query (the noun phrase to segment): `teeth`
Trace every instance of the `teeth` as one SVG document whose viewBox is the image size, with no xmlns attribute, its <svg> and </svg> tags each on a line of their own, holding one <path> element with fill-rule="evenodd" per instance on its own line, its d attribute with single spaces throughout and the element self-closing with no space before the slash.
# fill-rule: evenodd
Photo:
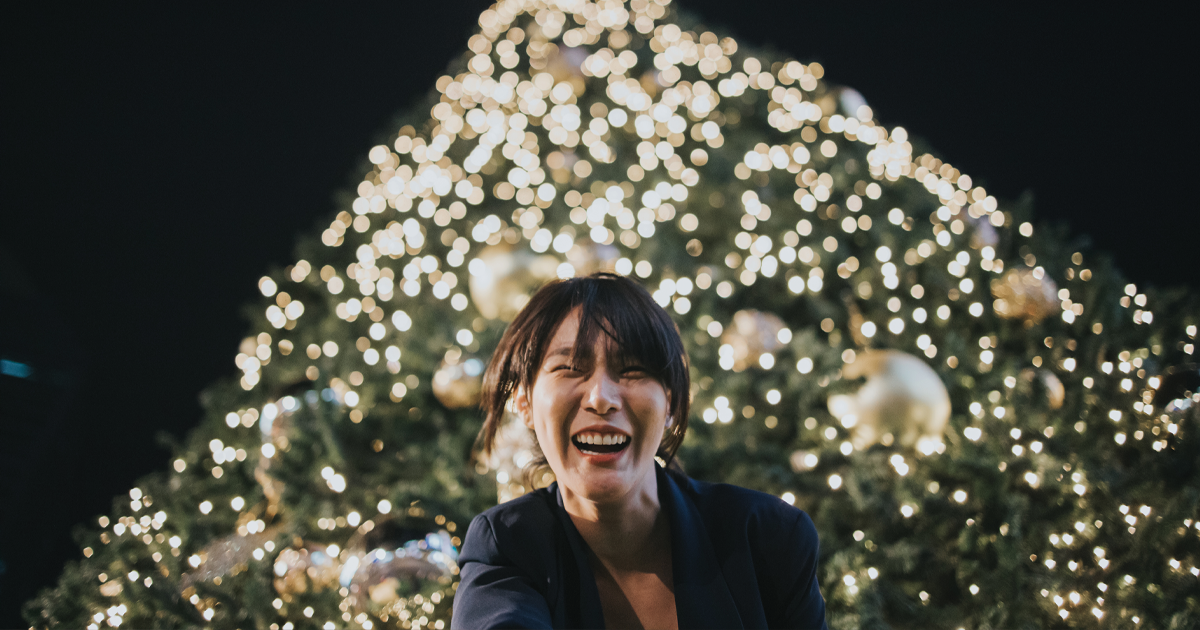
<svg viewBox="0 0 1200 630">
<path fill-rule="evenodd" d="M 628 441 L 628 436 L 617 434 L 581 433 L 577 435 L 575 439 L 582 444 L 609 445 L 620 445 Z"/>
</svg>

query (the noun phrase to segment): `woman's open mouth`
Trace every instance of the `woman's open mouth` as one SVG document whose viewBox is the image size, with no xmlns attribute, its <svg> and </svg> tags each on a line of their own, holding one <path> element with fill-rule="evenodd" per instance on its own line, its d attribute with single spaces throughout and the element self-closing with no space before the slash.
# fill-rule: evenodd
<svg viewBox="0 0 1200 630">
<path fill-rule="evenodd" d="M 619 453 L 630 445 L 630 437 L 622 434 L 587 432 L 582 432 L 572 437 L 572 442 L 584 455 L 609 455 Z"/>
</svg>

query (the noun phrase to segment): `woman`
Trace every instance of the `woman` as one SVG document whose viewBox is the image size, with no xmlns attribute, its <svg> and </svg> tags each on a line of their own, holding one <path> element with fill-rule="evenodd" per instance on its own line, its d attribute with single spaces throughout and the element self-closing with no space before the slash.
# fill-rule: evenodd
<svg viewBox="0 0 1200 630">
<path fill-rule="evenodd" d="M 542 457 L 537 463 L 551 469 L 557 482 L 484 512 L 471 522 L 460 557 L 461 581 L 454 601 L 454 628 L 731 628 L 754 627 L 824 628 L 824 603 L 816 582 L 817 534 L 809 516 L 775 497 L 730 485 L 698 482 L 657 463 L 656 457 L 669 465 L 684 436 L 688 416 L 690 383 L 686 356 L 677 328 L 644 288 L 628 278 L 604 273 L 550 284 L 538 291 L 505 332 L 484 378 L 485 419 L 479 442 L 489 452 L 507 407 L 534 432 Z"/>
</svg>

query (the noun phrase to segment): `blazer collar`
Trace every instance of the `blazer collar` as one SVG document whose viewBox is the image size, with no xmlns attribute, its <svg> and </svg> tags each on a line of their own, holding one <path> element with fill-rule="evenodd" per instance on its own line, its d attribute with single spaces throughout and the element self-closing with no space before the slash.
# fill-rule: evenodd
<svg viewBox="0 0 1200 630">
<path fill-rule="evenodd" d="M 673 582 L 678 628 L 742 628 L 743 624 L 735 602 L 726 582 L 702 516 L 694 503 L 671 474 L 656 465 L 660 505 L 668 514 L 671 532 Z M 586 545 L 566 511 L 556 482 L 551 489 L 558 505 L 557 513 L 567 535 L 574 566 L 562 567 L 570 576 L 578 579 L 578 619 L 568 619 L 568 624 L 584 628 L 604 628 L 605 624 L 597 587 L 590 566 Z"/>
<path fill-rule="evenodd" d="M 704 520 L 695 504 L 676 481 L 676 477 L 661 467 L 657 468 L 660 503 L 669 515 L 672 536 L 673 580 L 679 628 L 744 628 L 735 602 L 726 582 Z"/>
<path fill-rule="evenodd" d="M 565 507 L 556 481 L 549 488 L 557 504 L 556 514 L 566 535 L 568 545 L 570 549 L 570 558 L 565 558 L 559 569 L 562 573 L 561 587 L 564 591 L 562 598 L 566 604 L 566 627 L 585 629 L 605 629 L 602 607 L 594 577 L 591 569 L 587 545 L 578 532 Z M 578 594 L 577 599 L 573 591 Z"/>
</svg>

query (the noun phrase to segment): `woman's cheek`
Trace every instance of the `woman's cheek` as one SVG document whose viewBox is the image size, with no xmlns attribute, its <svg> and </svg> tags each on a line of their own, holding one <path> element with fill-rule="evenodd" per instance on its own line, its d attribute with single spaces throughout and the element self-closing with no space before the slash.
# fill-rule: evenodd
<svg viewBox="0 0 1200 630">
<path fill-rule="evenodd" d="M 543 414 L 545 438 L 549 441 L 554 451 L 565 456 L 569 442 L 568 430 L 565 420 L 567 416 L 566 409 L 561 400 L 553 399 L 546 407 Z M 548 449 L 543 448 L 544 452 Z"/>
</svg>

